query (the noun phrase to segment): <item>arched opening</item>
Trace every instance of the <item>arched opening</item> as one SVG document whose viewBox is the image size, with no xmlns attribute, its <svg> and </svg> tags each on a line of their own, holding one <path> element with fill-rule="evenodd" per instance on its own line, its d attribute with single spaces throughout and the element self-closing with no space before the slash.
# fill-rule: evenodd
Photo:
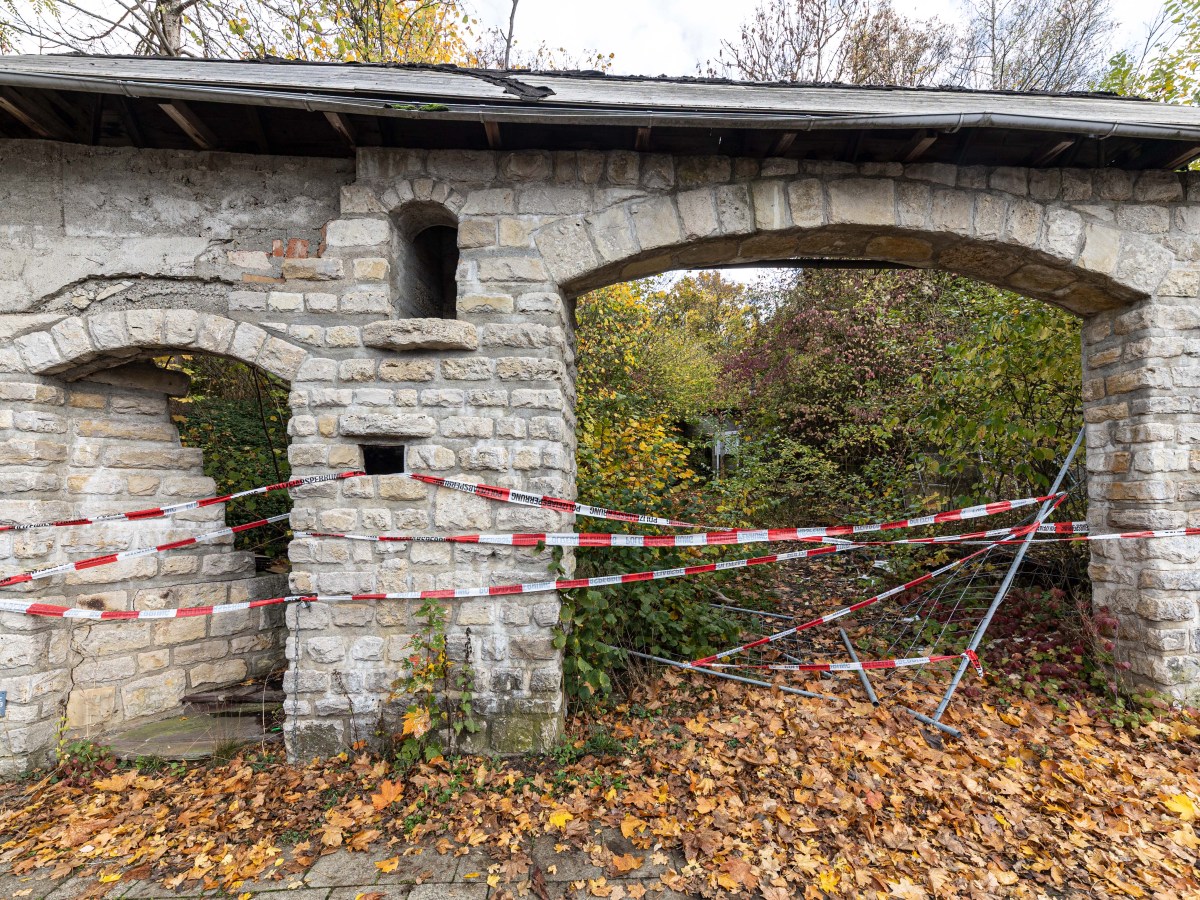
<svg viewBox="0 0 1200 900">
<path fill-rule="evenodd" d="M 400 312 L 407 316 L 452 319 L 457 318 L 457 270 L 459 262 L 458 223 L 453 214 L 439 203 L 410 203 L 398 212 L 395 219 L 397 236 L 395 251 L 398 263 L 394 277 Z"/>
<path fill-rule="evenodd" d="M 38 451 L 41 469 L 36 487 L 0 514 L 26 522 L 69 520 L 164 508 L 286 480 L 289 472 L 287 387 L 306 354 L 252 326 L 182 311 L 134 311 L 99 315 L 67 325 L 78 338 L 69 352 L 38 362 L 44 388 L 25 414 L 48 429 Z M 282 608 L 269 607 L 202 616 L 106 623 L 66 620 L 56 625 L 54 664 L 66 675 L 61 702 L 67 727 L 73 735 L 110 741 L 118 752 L 132 755 L 205 753 L 224 743 L 258 737 L 277 724 L 285 633 Z M 93 610 L 160 610 L 239 602 L 286 595 L 288 493 L 277 491 L 228 505 L 207 505 L 169 515 L 29 531 L 28 544 L 4 561 L 5 572 L 82 561 L 204 538 L 171 550 L 99 563 L 34 583 L 43 602 Z M 223 530 L 269 517 L 280 520 L 233 535 Z M 23 340 L 44 347 L 37 332 Z M 147 335 L 145 322 L 163 323 Z"/>
<path fill-rule="evenodd" d="M 1013 251 L 1015 266 L 988 269 L 984 261 L 1002 259 L 1003 248 L 959 245 L 958 261 L 977 248 L 977 278 L 954 274 L 926 246 L 893 244 L 888 255 L 922 254 L 926 265 L 878 264 L 884 244 L 863 233 L 841 247 L 825 244 L 821 260 L 806 254 L 771 267 L 798 239 L 751 235 L 723 245 L 683 246 L 593 271 L 575 284 L 606 285 L 575 297 L 579 382 L 579 497 L 586 503 L 633 508 L 717 527 L 799 527 L 900 519 L 977 503 L 1044 494 L 1082 423 L 1079 318 L 1061 308 L 1098 302 L 1104 291 L 1090 281 L 1046 275 L 1038 300 L 1015 288 L 1011 273 L 1046 261 Z M 782 628 L 779 618 L 750 620 L 717 607 L 763 607 L 770 596 L 788 621 L 805 621 L 936 568 L 962 549 L 926 549 L 850 554 L 712 585 L 651 582 L 620 589 L 627 595 L 595 613 L 619 619 L 586 663 L 566 670 L 586 673 L 614 666 L 609 644 L 672 659 L 692 660 Z M 1075 545 L 1074 555 L 1035 553 L 1035 576 L 1017 584 L 1027 599 L 1005 607 L 1016 619 L 998 619 L 995 661 L 1040 691 L 1069 669 L 1090 625 L 1071 596 L 1051 591 L 1052 586 L 1085 587 L 1087 555 Z M 928 657 L 971 635 L 1012 556 L 1002 546 L 984 569 L 901 598 L 891 614 L 883 603 L 842 622 L 863 658 Z M 580 574 L 684 566 L 697 562 L 695 551 L 662 553 L 654 562 L 578 551 Z M 836 627 L 829 642 L 796 643 L 791 656 L 758 662 L 848 662 Z M 1056 648 L 1044 658 L 1008 665 L 1030 633 Z M 1086 518 L 1086 488 L 1079 491 L 1054 517 L 1063 520 Z M 738 447 L 719 470 L 711 461 L 717 444 Z M 730 266 L 722 273 L 689 271 L 688 260 Z M 730 279 L 740 266 L 758 259 L 768 271 Z M 726 550 L 705 562 L 754 555 Z M 1017 524 L 1011 516 L 978 527 Z"/>
</svg>

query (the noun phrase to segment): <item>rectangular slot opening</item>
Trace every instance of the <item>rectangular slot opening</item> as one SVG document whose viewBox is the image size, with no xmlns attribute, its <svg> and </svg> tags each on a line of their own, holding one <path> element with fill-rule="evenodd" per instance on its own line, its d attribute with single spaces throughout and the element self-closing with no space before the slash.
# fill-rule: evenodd
<svg viewBox="0 0 1200 900">
<path fill-rule="evenodd" d="M 363 459 L 363 468 L 367 475 L 382 475 L 399 474 L 405 472 L 405 447 L 401 445 L 360 445 Z"/>
</svg>

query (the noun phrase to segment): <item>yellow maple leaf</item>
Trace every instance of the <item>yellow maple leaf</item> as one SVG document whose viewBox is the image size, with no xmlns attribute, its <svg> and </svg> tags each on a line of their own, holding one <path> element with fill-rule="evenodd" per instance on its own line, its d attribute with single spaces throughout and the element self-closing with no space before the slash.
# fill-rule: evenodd
<svg viewBox="0 0 1200 900">
<path fill-rule="evenodd" d="M 564 827 L 566 823 L 574 818 L 573 814 L 563 808 L 557 808 L 549 817 L 549 821 L 551 825 L 560 828 Z"/>
<path fill-rule="evenodd" d="M 826 893 L 832 892 L 837 886 L 840 880 L 840 875 L 834 871 L 825 871 L 818 874 L 817 883 L 819 888 Z"/>
<path fill-rule="evenodd" d="M 424 707 L 412 707 L 403 714 L 403 723 L 402 734 L 406 736 L 421 737 L 429 731 L 432 723 L 430 711 Z"/>
<path fill-rule="evenodd" d="M 371 796 L 372 804 L 375 810 L 380 811 L 389 806 L 401 797 L 403 793 L 403 786 L 398 782 L 384 780 L 379 783 L 379 791 Z"/>
<path fill-rule="evenodd" d="M 125 791 L 137 776 L 138 772 L 135 770 L 124 775 L 116 774 L 103 778 L 97 779 L 93 782 L 93 787 L 101 791 L 120 792 Z"/>
<path fill-rule="evenodd" d="M 1186 795 L 1182 794 L 1176 794 L 1165 801 L 1164 805 L 1170 810 L 1175 813 L 1185 822 L 1189 822 L 1195 819 L 1197 815 L 1197 810 L 1194 801 Z"/>
<path fill-rule="evenodd" d="M 253 896 L 252 892 L 243 892 L 239 895 L 238 900 L 252 900 Z"/>
<path fill-rule="evenodd" d="M 397 856 L 391 858 L 375 862 L 375 866 L 382 872 L 389 873 L 395 872 L 399 865 L 399 857 Z"/>
<path fill-rule="evenodd" d="M 101 873 L 98 878 L 98 881 L 103 884 L 110 884 L 119 881 L 122 877 L 120 873 Z"/>
<path fill-rule="evenodd" d="M 637 817 L 630 814 L 623 819 L 620 827 L 622 835 L 627 839 L 632 838 L 635 834 L 645 830 L 647 826 L 646 823 Z"/>
</svg>

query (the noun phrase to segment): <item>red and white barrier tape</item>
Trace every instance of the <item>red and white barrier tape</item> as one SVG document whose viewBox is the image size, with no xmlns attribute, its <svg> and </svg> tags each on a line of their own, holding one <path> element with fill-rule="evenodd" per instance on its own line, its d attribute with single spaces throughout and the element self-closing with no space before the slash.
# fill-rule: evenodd
<svg viewBox="0 0 1200 900">
<path fill-rule="evenodd" d="M 122 521 L 141 521 L 167 517 L 177 513 L 227 503 L 241 498 L 320 483 L 363 476 L 362 472 L 352 471 L 293 479 L 286 482 L 250 489 L 230 494 L 161 507 L 102 515 L 97 517 L 28 524 L 14 524 L 0 525 L 0 532 L 23 531 L 43 528 L 90 525 Z"/>
<path fill-rule="evenodd" d="M 977 655 L 972 651 L 966 651 L 960 654 L 833 663 L 766 664 L 715 663 L 702 666 L 707 669 L 743 669 L 798 672 L 802 671 L 821 672 L 883 670 L 918 666 L 955 660 L 967 659 L 982 675 L 982 667 Z"/>
<path fill-rule="evenodd" d="M 294 531 L 295 538 L 330 539 L 384 543 L 446 543 L 492 545 L 523 547 L 551 546 L 570 547 L 666 548 L 717 546 L 783 542 L 837 542 L 862 547 L 884 546 L 894 544 L 938 544 L 1020 537 L 1035 529 L 1037 533 L 1086 534 L 1087 522 L 1077 521 L 1013 527 L 958 534 L 876 541 L 850 541 L 811 536 L 803 529 L 735 529 L 680 535 L 648 535 L 599 532 L 468 534 L 442 536 L 370 534 Z M 1174 532 L 1122 534 L 1126 537 L 1174 536 Z M 1113 536 L 1097 536 L 1089 539 L 1101 539 Z"/>
<path fill-rule="evenodd" d="M 382 593 L 328 595 L 299 595 L 242 603 L 157 610 L 97 610 L 67 607 L 31 602 L 0 600 L 0 612 L 12 612 L 30 615 L 101 620 L 155 619 L 222 614 L 274 604 L 294 602 L 350 602 L 394 600 L 455 599 L 537 593 L 604 586 L 683 577 L 827 555 L 855 549 L 854 545 L 837 545 L 759 557 L 725 561 L 678 568 L 627 574 L 499 586 Z"/>
<path fill-rule="evenodd" d="M 241 525 L 223 528 L 215 531 L 151 547 L 114 553 L 76 561 L 6 577 L 0 579 L 0 588 L 7 587 L 69 573 L 168 552 L 238 534 L 289 519 L 290 514 L 282 514 Z"/>
<path fill-rule="evenodd" d="M 703 667 L 746 651 L 769 644 L 802 631 L 831 622 L 918 586 L 952 570 L 965 563 L 986 553 L 997 545 L 992 543 L 985 547 L 908 582 L 851 605 L 784 630 L 704 658 L 692 661 L 689 665 L 696 667 Z M 832 548 L 841 551 L 843 546 Z"/>
<path fill-rule="evenodd" d="M 576 547 L 676 547 L 713 546 L 786 541 L 820 541 L 820 538 L 797 538 L 790 536 L 795 529 L 752 530 L 745 529 L 729 532 L 709 532 L 690 535 L 631 535 L 600 533 L 568 533 L 444 536 L 446 537 L 367 535 L 296 531 L 293 535 L 298 538 L 329 538 L 378 542 L 435 542 L 508 545 L 520 547 L 553 546 Z M 171 551 L 241 533 L 289 519 L 289 513 L 267 518 L 152 547 L 109 554 L 0 578 L 0 588 Z M 1028 532 L 1030 525 L 1011 528 L 929 538 L 913 538 L 890 541 L 860 542 L 838 541 L 844 550 L 890 544 L 950 543 L 980 540 L 1019 537 Z M 1083 536 L 1075 539 L 1100 540 L 1117 537 L 1164 537 L 1200 534 L 1200 529 L 1185 529 L 1175 532 L 1143 532 L 1118 535 Z M 1062 526 L 1086 527 L 1086 523 L 1075 522 L 1039 526 L 1039 532 L 1056 530 L 1063 534 Z"/>
<path fill-rule="evenodd" d="M 458 481 L 439 477 L 414 473 L 405 473 L 406 477 L 431 485 L 471 494 L 494 501 L 548 509 L 563 513 L 572 513 L 586 517 L 621 521 L 634 524 L 689 528 L 705 528 L 709 526 L 672 519 L 626 512 L 584 504 L 548 495 L 534 494 L 492 485 Z"/>
<path fill-rule="evenodd" d="M 106 621 L 151 620 L 210 616 L 244 611 L 264 607 L 313 599 L 300 596 L 289 596 L 234 603 L 153 610 L 97 610 L 32 602 L 26 602 L 0 599 L 0 611 L 33 616 Z"/>
</svg>

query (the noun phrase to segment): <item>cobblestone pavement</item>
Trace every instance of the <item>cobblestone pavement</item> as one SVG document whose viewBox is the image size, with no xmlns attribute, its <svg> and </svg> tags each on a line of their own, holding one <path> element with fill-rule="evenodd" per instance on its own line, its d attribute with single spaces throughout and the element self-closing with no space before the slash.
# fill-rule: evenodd
<svg viewBox="0 0 1200 900">
<path fill-rule="evenodd" d="M 478 849 L 465 855 L 441 854 L 429 846 L 404 850 L 396 848 L 355 853 L 342 850 L 319 858 L 306 872 L 286 875 L 281 879 L 247 883 L 232 893 L 220 890 L 202 891 L 194 885 L 172 890 L 157 882 L 123 880 L 108 887 L 107 893 L 95 878 L 68 877 L 56 880 L 36 872 L 24 875 L 0 874 L 0 900 L 153 900 L 157 898 L 236 898 L 248 894 L 256 900 L 494 900 L 509 890 L 514 896 L 535 897 L 526 880 L 492 887 L 487 884 L 489 869 L 501 861 Z M 639 869 L 619 878 L 595 865 L 586 853 L 575 848 L 556 853 L 554 840 L 548 836 L 535 842 L 531 854 L 534 866 L 541 870 L 549 900 L 591 897 L 589 880 L 601 890 L 612 888 L 607 900 L 644 897 L 648 900 L 684 900 L 688 896 L 666 888 L 659 876 L 672 867 L 677 871 L 685 865 L 683 858 L 669 854 L 669 865 L 654 864 L 651 853 L 633 851 L 644 863 Z M 374 863 L 390 856 L 399 854 L 399 865 L 394 872 L 383 873 Z M 618 833 L 604 843 L 616 852 L 630 851 Z"/>
</svg>

